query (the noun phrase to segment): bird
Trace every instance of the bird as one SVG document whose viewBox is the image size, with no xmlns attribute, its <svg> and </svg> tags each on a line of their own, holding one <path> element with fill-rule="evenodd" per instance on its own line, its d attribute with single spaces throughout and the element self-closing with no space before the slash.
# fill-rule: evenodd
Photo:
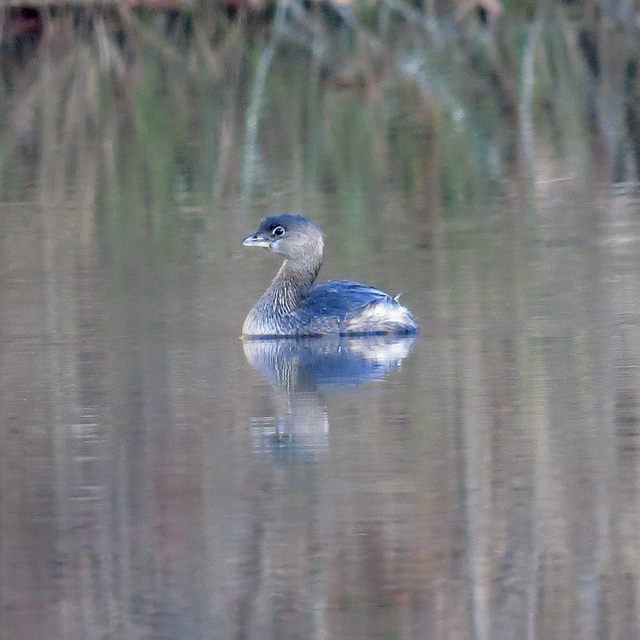
<svg viewBox="0 0 640 640">
<path fill-rule="evenodd" d="M 282 214 L 265 218 L 256 232 L 243 240 L 243 245 L 249 247 L 263 247 L 285 258 L 283 263 L 266 291 L 249 312 L 242 326 L 242 338 L 310 337 L 334 335 L 343 336 L 377 334 L 405 335 L 419 333 L 419 326 L 411 312 L 397 301 L 399 296 L 392 296 L 376 288 L 358 282 L 343 280 L 315 283 L 324 256 L 324 236 L 322 230 L 311 220 L 295 214 Z"/>
</svg>

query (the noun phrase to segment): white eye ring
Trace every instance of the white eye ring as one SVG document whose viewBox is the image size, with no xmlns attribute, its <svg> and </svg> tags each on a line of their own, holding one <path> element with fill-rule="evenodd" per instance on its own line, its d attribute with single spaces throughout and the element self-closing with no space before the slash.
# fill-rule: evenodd
<svg viewBox="0 0 640 640">
<path fill-rule="evenodd" d="M 285 234 L 285 230 L 283 226 L 278 226 L 273 229 L 271 233 L 275 236 L 281 236 Z"/>
</svg>

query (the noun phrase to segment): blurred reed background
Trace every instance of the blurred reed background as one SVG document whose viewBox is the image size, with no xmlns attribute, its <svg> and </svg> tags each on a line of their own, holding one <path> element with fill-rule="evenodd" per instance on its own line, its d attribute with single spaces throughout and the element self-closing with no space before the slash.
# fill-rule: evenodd
<svg viewBox="0 0 640 640">
<path fill-rule="evenodd" d="M 5 2 L 2 18 L 0 190 L 5 201 L 22 200 L 37 176 L 42 199 L 52 204 L 72 198 L 89 244 L 95 223 L 107 227 L 105 250 L 115 255 L 132 249 L 128 240 L 135 228 L 151 228 L 155 237 L 181 251 L 179 228 L 222 210 L 246 211 L 248 204 L 259 207 L 262 186 L 269 180 L 267 155 L 288 162 L 295 185 L 316 185 L 341 200 L 348 215 L 361 216 L 363 193 L 372 193 L 371 186 L 388 182 L 390 163 L 408 198 L 424 199 L 423 243 L 430 243 L 435 203 L 460 200 L 498 180 L 524 174 L 554 173 L 536 147 L 534 132 L 537 126 L 553 133 L 552 146 L 573 151 L 570 156 L 579 172 L 596 144 L 602 146 L 602 169 L 612 182 L 637 178 L 639 169 L 638 6 L 626 1 L 507 2 L 462 0 L 318 2 L 206 2 Z M 111 199 L 115 185 L 128 181 L 145 186 L 138 191 L 137 215 L 120 219 Z M 355 141 L 374 161 L 358 163 L 351 158 Z M 269 127 L 260 126 L 268 109 Z"/>
</svg>

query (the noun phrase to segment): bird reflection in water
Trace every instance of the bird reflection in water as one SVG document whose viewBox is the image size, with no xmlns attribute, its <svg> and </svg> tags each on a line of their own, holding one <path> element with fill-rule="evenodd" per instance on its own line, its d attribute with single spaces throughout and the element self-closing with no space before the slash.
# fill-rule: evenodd
<svg viewBox="0 0 640 640">
<path fill-rule="evenodd" d="M 326 407 L 322 397 L 324 391 L 346 390 L 371 382 L 381 381 L 392 369 L 397 368 L 412 349 L 417 335 L 397 336 L 372 335 L 374 336 L 243 340 L 243 345 L 246 358 L 253 367 L 262 374 L 270 386 L 276 407 L 277 419 L 257 418 L 252 421 L 252 432 L 255 450 L 296 455 L 312 455 L 328 448 L 329 434 L 329 422 Z"/>
</svg>

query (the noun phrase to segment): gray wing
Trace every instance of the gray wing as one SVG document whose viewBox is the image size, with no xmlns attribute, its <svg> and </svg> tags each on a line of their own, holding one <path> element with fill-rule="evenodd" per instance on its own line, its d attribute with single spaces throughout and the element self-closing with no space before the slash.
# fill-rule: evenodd
<svg viewBox="0 0 640 640">
<path fill-rule="evenodd" d="M 378 289 L 354 281 L 331 281 L 314 285 L 304 305 L 305 311 L 318 316 L 333 316 L 342 319 L 360 311 L 367 306 L 375 303 L 384 302 L 388 304 L 398 304 L 394 298 Z"/>
</svg>

